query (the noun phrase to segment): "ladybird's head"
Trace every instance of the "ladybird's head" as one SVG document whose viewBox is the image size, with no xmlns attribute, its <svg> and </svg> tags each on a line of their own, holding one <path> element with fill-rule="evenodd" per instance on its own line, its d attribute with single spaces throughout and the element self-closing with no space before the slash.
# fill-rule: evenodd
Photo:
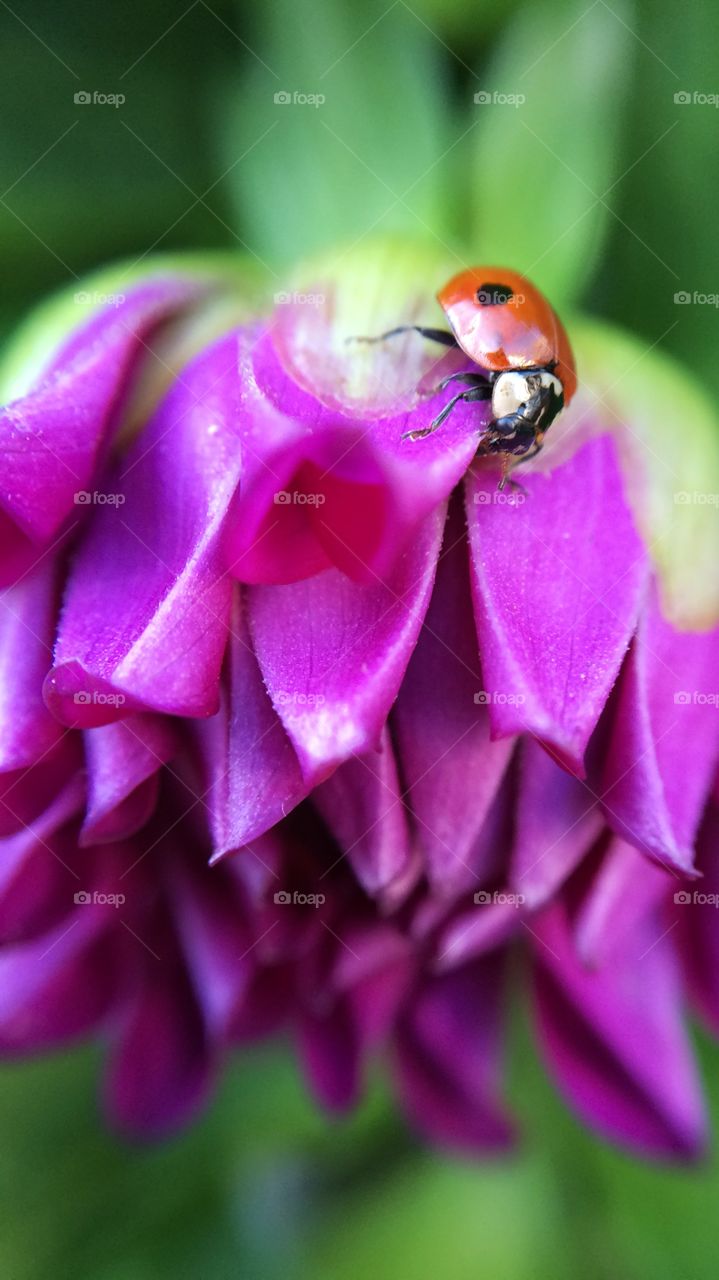
<svg viewBox="0 0 719 1280">
<path fill-rule="evenodd" d="M 564 393 L 561 381 L 548 369 L 539 369 L 524 372 L 513 370 L 500 373 L 494 381 L 492 397 L 493 429 L 509 444 L 514 440 L 519 444 L 526 442 L 526 449 L 530 448 L 536 436 L 546 431 L 564 406 Z"/>
</svg>

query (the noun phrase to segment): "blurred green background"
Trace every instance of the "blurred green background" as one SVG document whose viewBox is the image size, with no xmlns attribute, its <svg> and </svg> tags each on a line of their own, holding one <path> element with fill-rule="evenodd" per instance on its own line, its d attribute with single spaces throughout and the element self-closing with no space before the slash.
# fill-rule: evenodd
<svg viewBox="0 0 719 1280">
<path fill-rule="evenodd" d="M 281 286 L 288 263 L 323 244 L 393 228 L 437 237 L 469 261 L 503 261 L 529 273 L 560 308 L 579 305 L 621 323 L 681 358 L 705 383 L 719 390 L 716 305 L 705 299 L 718 292 L 719 112 L 696 96 L 719 92 L 713 2 L 696 0 L 690 11 L 674 2 L 458 0 L 278 1 L 252 8 L 224 0 L 98 4 L 96 0 L 33 0 L 13 7 L 0 0 L 3 64 L 0 82 L 0 328 L 5 334 L 36 299 L 109 259 L 190 247 L 236 247 L 267 264 Z M 549 1091 L 520 1020 L 515 1036 L 510 1090 L 526 1139 L 515 1157 L 474 1168 L 420 1150 L 403 1129 L 378 1082 L 354 1119 L 332 1127 L 314 1113 L 282 1049 L 247 1058 L 232 1069 L 210 1114 L 192 1132 L 154 1151 L 123 1148 L 101 1129 L 93 1100 L 98 1060 L 92 1051 L 0 1070 L 2 1277 L 113 1280 L 176 1277 L 323 1280 L 545 1279 L 581 1275 L 593 1280 L 715 1277 L 714 1223 L 719 1177 L 716 1161 L 692 1172 L 642 1166 L 604 1148 L 580 1130 Z M 76 102 L 75 94 L 124 94 L 122 105 Z M 276 95 L 323 95 L 323 103 L 275 101 Z M 711 1093 L 717 1058 L 708 1049 L 706 1075 Z"/>
</svg>

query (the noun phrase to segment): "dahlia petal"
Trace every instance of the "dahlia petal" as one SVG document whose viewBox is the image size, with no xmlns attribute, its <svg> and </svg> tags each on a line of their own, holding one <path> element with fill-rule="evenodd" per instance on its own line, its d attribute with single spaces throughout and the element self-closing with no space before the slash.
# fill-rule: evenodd
<svg viewBox="0 0 719 1280">
<path fill-rule="evenodd" d="M 575 773 L 583 774 L 583 753 L 609 693 L 634 630 L 647 575 L 647 558 L 622 495 L 622 483 L 611 438 L 601 437 L 585 444 L 570 460 L 549 475 L 532 474 L 526 477 L 527 500 L 498 502 L 492 475 L 478 471 L 467 482 L 467 506 L 472 557 L 475 610 L 493 733 L 498 736 L 527 731 L 550 745 Z"/>
<path fill-rule="evenodd" d="M 429 980 L 417 993 L 397 1032 L 396 1072 L 399 1095 L 413 1127 L 432 1142 L 455 1151 L 475 1155 L 506 1146 L 511 1139 L 511 1128 L 498 1103 L 500 1068 L 499 1052 L 502 958 L 492 955 L 464 968 Z"/>
<path fill-rule="evenodd" d="M 537 1013 L 542 1051 L 560 1088 L 585 1121 L 610 1139 L 652 1155 L 695 1156 L 703 1146 L 705 1125 L 700 1086 L 683 1021 L 676 960 L 670 939 L 662 937 L 663 925 L 656 920 L 640 922 L 634 934 L 634 945 L 621 964 L 615 960 L 597 972 L 584 969 L 576 953 L 564 907 L 557 903 L 532 925 L 537 939 L 535 966 Z"/>
<path fill-rule="evenodd" d="M 392 889 L 397 882 L 403 883 L 411 860 L 408 826 L 402 802 L 397 766 L 389 732 L 384 728 L 378 751 L 348 760 L 313 792 L 313 803 L 334 835 L 365 891 L 372 895 L 393 898 Z"/>
<path fill-rule="evenodd" d="M 74 911 L 41 935 L 0 949 L 0 1050 L 5 1054 L 33 1052 L 68 1041 L 96 1026 L 109 1007 L 115 993 L 113 967 L 103 949 L 104 909 L 87 906 Z"/>
<path fill-rule="evenodd" d="M 46 681 L 45 698 L 55 716 L 72 725 L 90 729 L 138 710 L 155 710 L 174 715 L 207 716 L 218 710 L 219 674 L 227 636 L 231 589 L 220 562 L 219 534 L 240 475 L 239 446 L 233 431 L 236 411 L 236 338 L 231 335 L 218 341 L 186 368 L 127 459 L 114 487 L 125 503 L 97 508 L 71 573 L 58 638 L 55 667 Z"/>
<path fill-rule="evenodd" d="M 76 505 L 77 495 L 86 491 L 102 459 L 104 445 L 117 424 L 124 398 L 123 393 L 147 336 L 161 323 L 186 306 L 199 289 L 184 280 L 169 278 L 135 287 L 117 307 L 106 307 L 90 319 L 65 345 L 39 383 L 22 398 L 0 410 L 0 469 L 4 475 L 0 503 L 7 519 L 13 523 L 20 539 L 27 539 L 25 563 L 31 564 L 40 550 L 57 535 L 66 518 L 83 510 Z M 16 536 L 12 549 L 13 570 L 18 571 L 21 548 Z"/>
<path fill-rule="evenodd" d="M 145 972 L 115 1031 L 105 1078 L 105 1103 L 112 1122 L 123 1132 L 138 1138 L 156 1138 L 167 1134 L 194 1114 L 205 1099 L 212 1080 L 212 1062 L 201 1012 L 179 957 L 175 952 L 168 934 L 164 934 L 158 958 L 148 957 Z"/>
<path fill-rule="evenodd" d="M 0 940 L 4 943 L 16 941 L 48 931 L 67 914 L 69 901 L 68 888 L 76 842 L 76 827 L 66 825 L 81 812 L 84 802 L 84 780 L 78 770 L 69 784 L 59 790 L 48 807 L 33 822 L 12 835 L 0 840 Z"/>
<path fill-rule="evenodd" d="M 198 858 L 199 871 L 192 875 L 181 860 L 181 848 L 168 850 L 168 878 L 172 894 L 172 904 L 181 944 L 197 1001 L 203 1013 L 209 1035 L 213 1038 L 227 1039 L 233 1020 L 247 990 L 252 974 L 250 953 L 252 940 L 244 918 L 239 894 L 232 891 L 232 882 L 219 870 L 210 873 Z"/>
<path fill-rule="evenodd" d="M 693 843 L 704 803 L 713 781 L 719 752 L 719 718 L 717 714 L 716 674 L 719 661 L 719 632 L 699 633 L 678 632 L 663 619 L 653 595 L 646 607 L 619 686 L 603 777 L 603 802 L 609 823 L 620 836 L 664 865 L 687 873 L 693 871 Z M 687 743 L 691 743 L 691 766 L 687 768 Z"/>
<path fill-rule="evenodd" d="M 434 396 L 410 413 L 404 411 L 376 422 L 347 418 L 325 408 L 283 373 L 272 347 L 270 328 L 262 337 L 250 333 L 240 347 L 240 376 L 242 384 L 239 425 L 244 457 L 243 488 L 226 533 L 226 557 L 235 576 L 252 583 L 285 583 L 308 577 L 333 564 L 356 581 L 370 584 L 391 572 L 424 520 L 452 491 L 472 458 L 485 409 L 477 405 L 458 405 L 441 431 L 421 441 L 402 440 L 405 431 L 425 428 L 452 395 L 451 388 Z"/>
<path fill-rule="evenodd" d="M 647 918 L 656 917 L 659 908 L 673 887 L 679 888 L 680 882 L 653 863 L 632 846 L 615 837 L 605 851 L 598 869 L 582 900 L 575 922 L 575 940 L 580 957 L 588 967 L 596 968 L 616 962 L 622 963 L 627 948 L 633 953 L 635 933 Z"/>
<path fill-rule="evenodd" d="M 88 781 L 87 811 L 80 836 L 80 843 L 85 845 L 125 839 L 143 826 L 154 810 L 159 780 L 158 771 L 176 752 L 178 744 L 177 734 L 171 723 L 156 716 L 140 715 L 128 717 L 122 721 L 87 731 L 84 738 Z"/>
<path fill-rule="evenodd" d="M 678 927 L 675 936 L 680 947 L 687 984 L 692 998 L 702 1017 L 715 1035 L 719 1035 L 719 935 L 717 911 L 719 907 L 719 806 L 715 800 L 708 806 L 698 837 L 698 866 L 704 877 L 695 885 L 686 890 L 674 883 L 674 900 Z"/>
<path fill-rule="evenodd" d="M 450 516 L 429 609 L 392 713 L 392 722 L 408 794 L 407 799 L 416 823 L 416 839 L 425 859 L 427 873 L 436 892 L 446 894 L 465 882 L 471 854 L 507 766 L 513 747 L 512 741 L 490 742 L 488 710 L 476 700 L 483 687 L 468 589 L 468 569 L 463 516 L 456 506 Z"/>
<path fill-rule="evenodd" d="M 502 902 L 500 893 L 500 900 L 476 903 L 473 909 L 459 912 L 439 934 L 435 946 L 434 968 L 439 972 L 455 968 L 502 945 L 511 939 L 518 931 L 522 919 L 515 902 Z"/>
<path fill-rule="evenodd" d="M 298 755 L 306 781 L 315 783 L 327 776 L 333 767 L 351 755 L 374 750 L 414 647 L 431 592 L 444 518 L 443 508 L 427 519 L 412 551 L 405 554 L 388 582 L 360 587 L 332 569 L 309 580 L 284 586 L 249 588 L 248 593 L 250 627 L 259 664 L 273 702 Z"/>
<path fill-rule="evenodd" d="M 339 1000 L 330 1012 L 320 1015 L 305 1011 L 297 1022 L 297 1047 L 308 1082 L 317 1100 L 329 1111 L 344 1112 L 357 1101 L 360 1090 L 361 1061 L 357 1033 L 345 1002 Z"/>
<path fill-rule="evenodd" d="M 537 909 L 549 899 L 577 866 L 604 827 L 604 820 L 599 803 L 593 794 L 582 782 L 562 768 L 531 738 L 522 743 L 520 754 L 519 786 L 516 804 L 516 826 L 509 880 L 514 889 L 523 895 L 530 909 Z"/>
<path fill-rule="evenodd" d="M 227 664 L 227 688 L 219 713 L 196 728 L 206 779 L 205 802 L 210 814 L 215 859 L 252 842 L 290 812 L 308 792 L 293 747 L 270 701 L 253 649 L 240 589 L 236 587 L 233 602 Z"/>
<path fill-rule="evenodd" d="M 47 710 L 41 696 L 42 682 L 51 661 L 56 602 L 56 567 L 47 559 L 20 583 L 0 593 L 0 772 L 26 768 L 46 754 L 63 736 L 63 731 Z"/>
</svg>

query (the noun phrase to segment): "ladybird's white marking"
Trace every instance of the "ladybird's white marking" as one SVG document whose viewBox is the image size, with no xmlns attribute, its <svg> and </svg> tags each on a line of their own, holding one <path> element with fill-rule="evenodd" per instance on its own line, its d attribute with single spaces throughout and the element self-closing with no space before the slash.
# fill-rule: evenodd
<svg viewBox="0 0 719 1280">
<path fill-rule="evenodd" d="M 492 398 L 492 411 L 495 419 L 499 419 L 514 413 L 527 403 L 538 390 L 552 387 L 558 397 L 563 396 L 563 387 L 559 380 L 551 373 L 544 371 L 527 374 L 515 371 L 510 371 L 499 375 L 494 384 Z"/>
</svg>

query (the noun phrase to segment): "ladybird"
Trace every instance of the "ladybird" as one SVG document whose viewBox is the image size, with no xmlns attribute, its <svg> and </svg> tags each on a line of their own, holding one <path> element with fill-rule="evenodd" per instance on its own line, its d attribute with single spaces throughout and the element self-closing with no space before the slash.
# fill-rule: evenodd
<svg viewBox="0 0 719 1280">
<path fill-rule="evenodd" d="M 525 276 L 511 269 L 483 266 L 461 270 L 440 289 L 436 297 L 449 323 L 450 331 L 414 325 L 400 327 L 369 341 L 379 341 L 410 331 L 449 347 L 459 347 L 478 368 L 450 375 L 439 384 L 438 391 L 455 382 L 466 386 L 452 397 L 427 428 L 407 432 L 403 438 L 415 441 L 430 435 L 441 426 L 458 402 L 491 401 L 492 418 L 482 432 L 477 454 L 500 454 L 502 465 L 501 489 L 513 467 L 539 453 L 549 426 L 573 397 L 577 386 L 575 363 L 566 330 L 548 300 Z"/>
</svg>

